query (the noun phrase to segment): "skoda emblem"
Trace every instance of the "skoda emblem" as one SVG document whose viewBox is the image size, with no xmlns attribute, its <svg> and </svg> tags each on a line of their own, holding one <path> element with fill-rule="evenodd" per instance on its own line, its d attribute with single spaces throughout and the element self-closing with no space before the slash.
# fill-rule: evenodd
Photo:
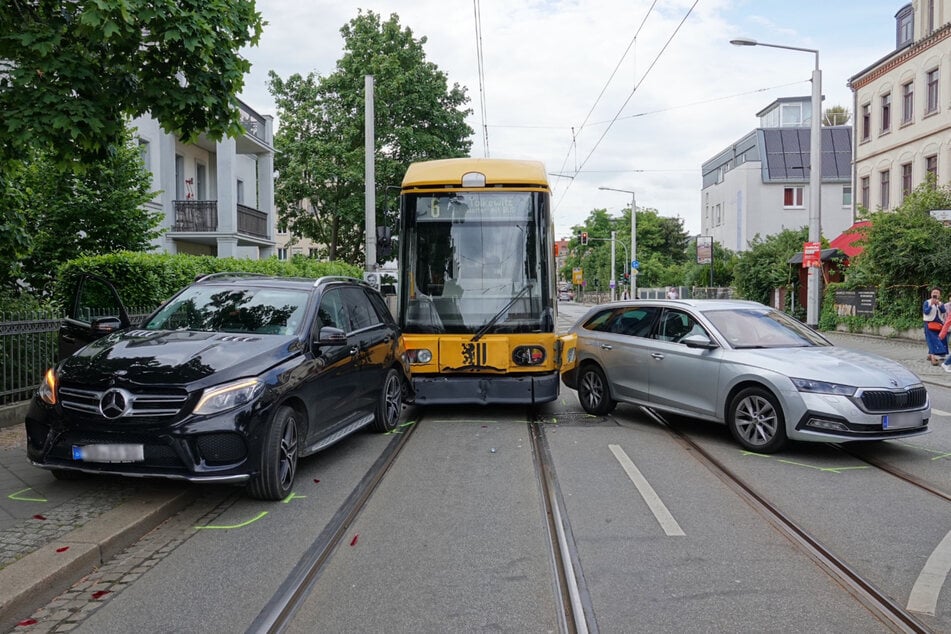
<svg viewBox="0 0 951 634">
<path fill-rule="evenodd" d="M 99 409 L 103 416 L 108 419 L 116 419 L 125 415 L 131 411 L 133 397 L 128 391 L 118 388 L 111 388 L 104 392 L 99 403 Z"/>
<path fill-rule="evenodd" d="M 892 378 L 889 379 L 891 385 L 894 387 L 898 387 L 898 381 Z"/>
</svg>

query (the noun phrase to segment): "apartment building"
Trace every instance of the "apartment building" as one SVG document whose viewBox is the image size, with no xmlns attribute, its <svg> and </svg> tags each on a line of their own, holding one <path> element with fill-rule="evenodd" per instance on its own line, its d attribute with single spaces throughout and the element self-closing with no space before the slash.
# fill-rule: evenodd
<svg viewBox="0 0 951 634">
<path fill-rule="evenodd" d="M 153 186 L 157 191 L 155 198 L 146 205 L 164 215 L 162 226 L 166 231 L 154 244 L 162 252 L 259 259 L 275 255 L 274 157 L 272 117 L 260 115 L 244 103 L 240 103 L 241 116 L 246 132 L 240 138 L 223 138 L 217 142 L 202 135 L 194 144 L 186 144 L 172 134 L 164 132 L 158 122 L 147 115 L 133 120 L 130 124 L 135 130 L 143 160 L 153 176 Z"/>
<path fill-rule="evenodd" d="M 702 164 L 702 206 L 701 233 L 736 253 L 748 250 L 750 242 L 758 235 L 764 238 L 787 229 L 796 230 L 809 225 L 810 133 L 812 113 L 811 96 L 779 98 L 757 113 L 759 126 Z M 852 130 L 850 126 L 824 126 L 821 130 L 822 151 L 821 180 L 821 233 L 828 238 L 834 238 L 852 225 L 853 209 L 851 178 Z"/>
<path fill-rule="evenodd" d="M 917 0 L 902 6 L 895 15 L 896 49 L 849 79 L 849 85 L 853 93 L 853 110 L 855 114 L 855 142 L 853 164 L 853 177 L 856 188 L 856 205 L 871 210 L 890 210 L 900 205 L 906 195 L 932 175 L 942 184 L 951 181 L 951 37 L 951 0 Z"/>
</svg>

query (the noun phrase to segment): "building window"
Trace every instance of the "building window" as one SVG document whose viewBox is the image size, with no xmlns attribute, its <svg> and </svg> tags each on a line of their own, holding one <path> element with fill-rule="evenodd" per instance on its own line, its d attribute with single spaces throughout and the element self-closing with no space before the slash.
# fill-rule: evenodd
<svg viewBox="0 0 951 634">
<path fill-rule="evenodd" d="M 282 261 L 286 261 L 288 258 L 288 250 L 285 248 L 278 248 L 277 250 L 277 254 L 278 260 Z"/>
<path fill-rule="evenodd" d="M 861 140 L 866 141 L 870 140 L 871 118 L 871 104 L 865 104 L 862 106 L 861 129 Z"/>
<path fill-rule="evenodd" d="M 926 0 L 926 14 L 927 36 L 934 32 L 935 16 L 935 0 Z"/>
<path fill-rule="evenodd" d="M 243 180 L 237 178 L 236 185 L 236 202 L 239 204 L 244 204 L 245 199 L 244 184 Z"/>
<path fill-rule="evenodd" d="M 913 7 L 909 4 L 896 15 L 896 24 L 897 28 L 896 37 L 896 48 L 901 48 L 906 45 L 912 43 L 914 35 Z"/>
<path fill-rule="evenodd" d="M 138 142 L 139 155 L 144 167 L 151 172 L 150 141 L 139 137 Z"/>
<path fill-rule="evenodd" d="M 803 208 L 803 187 L 799 187 L 788 187 L 784 188 L 784 208 Z"/>
<path fill-rule="evenodd" d="M 889 197 L 890 181 L 890 174 L 888 170 L 880 172 L 880 205 L 883 210 L 887 210 L 890 205 Z"/>
<path fill-rule="evenodd" d="M 318 258 L 319 256 L 319 249 L 315 247 L 310 247 L 308 251 L 308 256 L 311 258 Z"/>
<path fill-rule="evenodd" d="M 936 68 L 926 73 L 927 94 L 926 113 L 932 113 L 938 111 L 939 97 L 939 70 Z"/>
<path fill-rule="evenodd" d="M 206 192 L 207 170 L 206 166 L 202 163 L 198 162 L 196 165 L 196 200 L 207 200 Z"/>
<path fill-rule="evenodd" d="M 890 110 L 891 106 L 891 96 L 889 92 L 881 97 L 881 131 L 883 134 L 889 132 L 891 123 L 891 114 Z"/>
<path fill-rule="evenodd" d="M 914 109 L 914 95 L 913 82 L 908 82 L 902 86 L 902 123 L 905 124 L 912 122 Z"/>
<path fill-rule="evenodd" d="M 176 200 L 180 200 L 184 199 L 184 156 L 176 154 L 175 157 L 175 196 Z"/>
<path fill-rule="evenodd" d="M 860 186 L 861 204 L 865 209 L 869 209 L 870 189 L 870 177 L 866 176 L 860 178 Z"/>
<path fill-rule="evenodd" d="M 845 185 L 842 189 L 842 207 L 851 207 L 852 203 L 852 189 L 851 185 Z"/>
<path fill-rule="evenodd" d="M 912 190 L 912 163 L 907 163 L 902 165 L 901 166 L 901 184 L 901 195 L 902 201 Z"/>
<path fill-rule="evenodd" d="M 717 204 L 714 208 L 714 226 L 720 226 L 722 222 L 721 211 L 721 205 Z"/>
<path fill-rule="evenodd" d="M 937 155 L 933 155 L 925 158 L 925 169 L 926 173 L 932 176 L 937 180 Z"/>
</svg>

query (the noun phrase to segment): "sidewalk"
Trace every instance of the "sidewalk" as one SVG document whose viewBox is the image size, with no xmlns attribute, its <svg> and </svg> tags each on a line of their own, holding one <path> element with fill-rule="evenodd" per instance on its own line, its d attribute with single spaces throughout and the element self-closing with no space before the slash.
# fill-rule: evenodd
<svg viewBox="0 0 951 634">
<path fill-rule="evenodd" d="M 26 457 L 26 433 L 21 423 L 0 427 L 0 631 L 9 631 L 22 619 L 131 544 L 185 505 L 193 492 L 191 487 L 161 482 L 109 477 L 92 477 L 75 481 L 58 481 L 47 471 L 31 466 Z"/>
<path fill-rule="evenodd" d="M 194 492 L 193 487 L 178 483 L 107 477 L 93 477 L 76 481 L 58 481 L 49 472 L 32 466 L 26 459 L 25 431 L 19 414 L 10 418 L 15 424 L 0 428 L 0 631 L 8 631 L 37 607 L 44 604 L 186 505 Z M 929 364 L 924 341 L 829 332 L 824 334 L 838 346 L 869 352 L 898 361 L 918 375 L 929 386 L 951 387 L 951 374 Z"/>
</svg>

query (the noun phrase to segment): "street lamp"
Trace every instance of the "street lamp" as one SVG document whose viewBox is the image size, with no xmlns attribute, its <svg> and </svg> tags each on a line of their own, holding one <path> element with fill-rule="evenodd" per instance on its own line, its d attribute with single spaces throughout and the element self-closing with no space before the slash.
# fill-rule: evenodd
<svg viewBox="0 0 951 634">
<path fill-rule="evenodd" d="M 637 284 L 636 286 L 637 271 L 633 267 L 633 262 L 637 259 L 636 244 L 636 196 L 634 190 L 619 189 L 608 187 L 599 187 L 599 190 L 615 191 L 617 192 L 628 193 L 632 195 L 631 216 L 631 241 L 630 260 L 628 264 L 631 270 L 630 279 L 630 298 L 634 300 L 637 296 L 636 292 Z"/>
<path fill-rule="evenodd" d="M 748 38 L 738 38 L 730 41 L 731 44 L 739 46 L 760 46 L 813 53 L 815 57 L 815 67 L 812 74 L 812 87 L 811 106 L 812 110 L 810 132 L 810 200 L 808 233 L 810 242 L 819 243 L 821 239 L 821 198 L 820 194 L 822 165 L 821 164 L 821 74 L 819 66 L 819 50 L 764 43 Z M 819 317 L 821 260 L 819 267 L 811 266 L 808 273 L 807 296 L 807 325 L 818 327 Z"/>
</svg>

